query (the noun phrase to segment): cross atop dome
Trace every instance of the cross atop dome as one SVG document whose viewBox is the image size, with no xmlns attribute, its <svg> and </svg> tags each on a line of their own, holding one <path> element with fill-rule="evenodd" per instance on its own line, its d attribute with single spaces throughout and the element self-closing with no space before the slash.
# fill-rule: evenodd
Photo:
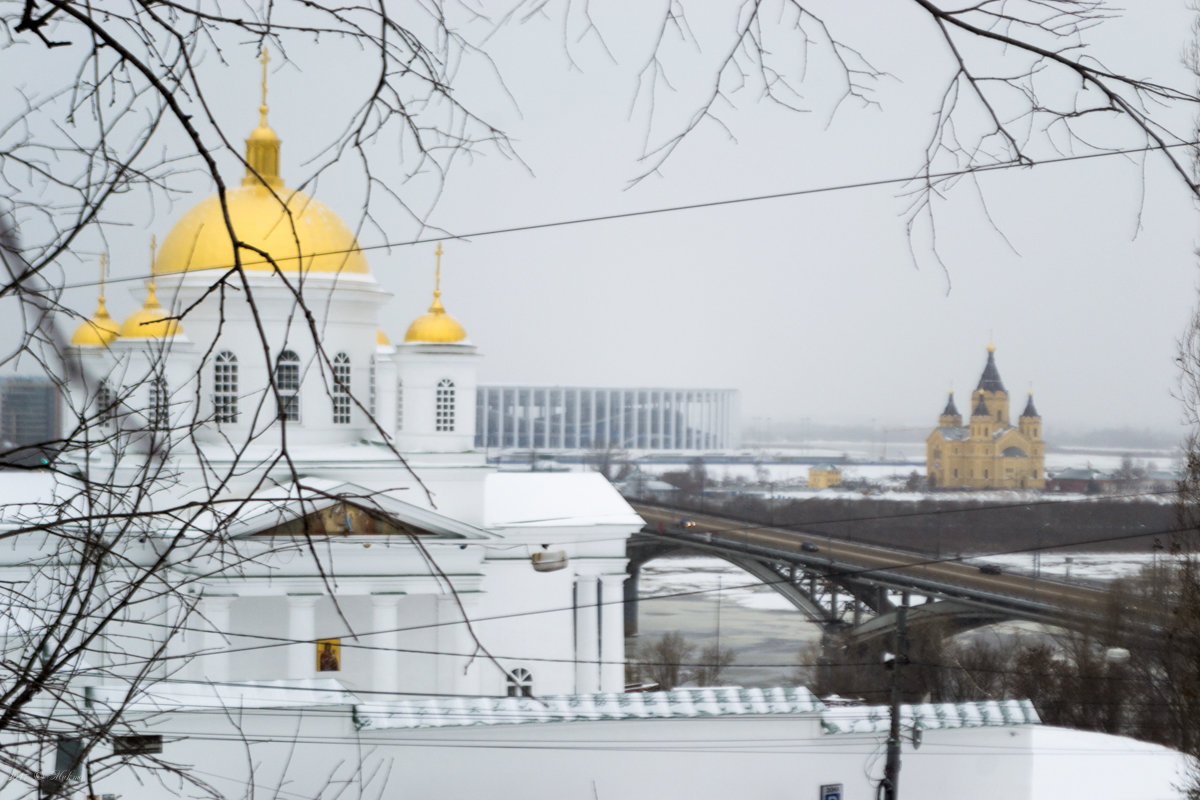
<svg viewBox="0 0 1200 800">
<path fill-rule="evenodd" d="M 435 285 L 432 303 L 427 313 L 416 319 L 407 330 L 404 340 L 407 343 L 454 343 L 465 341 L 467 335 L 462 325 L 446 313 L 441 301 L 440 282 L 440 263 L 443 252 L 441 242 L 439 242 L 436 250 Z"/>
<path fill-rule="evenodd" d="M 264 44 L 261 57 L 262 71 L 262 99 L 259 107 L 260 115 L 259 127 L 254 130 L 246 141 L 246 158 L 247 170 L 242 182 L 243 186 L 256 186 L 264 184 L 276 190 L 283 188 L 283 182 L 279 170 L 281 139 L 268 125 L 267 84 L 269 55 Z"/>
</svg>

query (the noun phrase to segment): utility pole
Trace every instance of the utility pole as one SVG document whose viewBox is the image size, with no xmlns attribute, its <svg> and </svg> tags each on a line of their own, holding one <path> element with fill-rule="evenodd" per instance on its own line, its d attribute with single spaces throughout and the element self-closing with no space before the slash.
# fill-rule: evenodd
<svg viewBox="0 0 1200 800">
<path fill-rule="evenodd" d="M 881 785 L 884 800 L 899 800 L 898 788 L 900 768 L 901 740 L 900 717 L 901 695 L 900 676 L 902 667 L 907 661 L 906 619 L 909 602 L 909 594 L 905 591 L 902 595 L 901 605 L 897 610 L 897 624 L 894 634 L 894 654 L 890 662 L 885 661 L 891 670 L 890 724 L 884 778 Z"/>
</svg>

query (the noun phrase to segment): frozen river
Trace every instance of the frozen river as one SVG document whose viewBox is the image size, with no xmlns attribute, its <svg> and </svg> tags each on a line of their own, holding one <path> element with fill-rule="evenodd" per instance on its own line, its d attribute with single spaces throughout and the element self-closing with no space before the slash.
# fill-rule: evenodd
<svg viewBox="0 0 1200 800">
<path fill-rule="evenodd" d="M 640 579 L 639 635 L 628 640 L 628 651 L 632 654 L 639 641 L 677 630 L 698 648 L 719 641 L 722 648 L 733 648 L 737 655 L 736 663 L 725 673 L 725 682 L 750 686 L 770 686 L 789 682 L 801 661 L 811 659 L 811 649 L 820 642 L 821 628 L 807 619 L 775 591 L 733 565 L 711 556 L 653 560 L 643 566 Z M 1013 573 L 1037 574 L 1050 579 L 1105 581 L 1132 576 L 1153 563 L 1152 554 L 1075 553 L 1069 556 L 1054 552 L 1037 558 L 1028 554 L 996 556 L 971 561 L 990 561 Z"/>
</svg>

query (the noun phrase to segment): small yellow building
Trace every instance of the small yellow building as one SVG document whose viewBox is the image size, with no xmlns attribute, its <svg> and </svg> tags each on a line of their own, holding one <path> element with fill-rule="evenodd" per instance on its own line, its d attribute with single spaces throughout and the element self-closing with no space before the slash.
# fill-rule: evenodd
<svg viewBox="0 0 1200 800">
<path fill-rule="evenodd" d="M 1016 428 L 1009 424 L 1009 396 L 999 376 L 994 357 L 995 347 L 989 343 L 986 365 L 978 384 L 971 396 L 971 414 L 968 425 L 963 425 L 952 392 L 935 428 L 927 438 L 926 474 L 930 487 L 1040 489 L 1045 488 L 1042 422 L 1035 408 L 1031 391 Z"/>
<path fill-rule="evenodd" d="M 837 467 L 827 464 L 810 467 L 808 474 L 808 485 L 810 489 L 821 489 L 835 487 L 841 485 L 842 481 L 842 475 L 840 471 Z"/>
</svg>

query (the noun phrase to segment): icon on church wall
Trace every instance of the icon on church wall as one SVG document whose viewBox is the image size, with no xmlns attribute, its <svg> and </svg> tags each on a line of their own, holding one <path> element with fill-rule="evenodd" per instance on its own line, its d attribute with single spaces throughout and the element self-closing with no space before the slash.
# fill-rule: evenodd
<svg viewBox="0 0 1200 800">
<path fill-rule="evenodd" d="M 340 639 L 335 638 L 317 640 L 317 672 L 340 671 Z"/>
</svg>

